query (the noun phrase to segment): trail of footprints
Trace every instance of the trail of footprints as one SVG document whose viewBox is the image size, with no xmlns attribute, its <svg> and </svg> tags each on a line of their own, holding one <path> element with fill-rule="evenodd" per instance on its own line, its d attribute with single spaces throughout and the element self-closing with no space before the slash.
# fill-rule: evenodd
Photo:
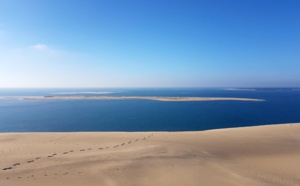
<svg viewBox="0 0 300 186">
<path fill-rule="evenodd" d="M 56 173 L 52 174 L 42 173 L 38 174 L 38 176 L 43 176 L 43 177 L 52 176 L 50 175 L 55 176 L 60 176 L 69 175 L 71 172 L 66 171 L 60 174 Z M 37 176 L 32 174 L 33 175 L 23 176 L 25 177 L 19 176 L 18 176 L 14 178 L 21 179 L 23 178 L 30 179 L 28 178 L 35 179 L 37 178 Z M 74 171 L 71 173 L 76 173 L 80 174 L 84 172 L 78 171 Z M 14 179 L 11 177 L 6 177 L 7 180 L 12 179 Z"/>
<path fill-rule="evenodd" d="M 5 171 L 14 169 L 18 166 L 20 166 L 24 164 L 28 164 L 33 163 L 41 159 L 42 159 L 42 157 L 37 157 L 26 161 L 22 163 L 19 162 L 12 165 L 8 167 L 3 168 L 2 171 Z M 82 153 L 80 152 L 90 151 L 94 149 L 92 148 L 88 148 L 86 149 L 81 149 L 77 151 L 73 150 L 65 151 L 61 153 L 53 153 L 43 158 L 45 158 L 52 158 L 59 155 L 59 154 L 64 155 L 71 153 L 76 153 L 74 152 Z M 139 140 L 143 140 L 141 141 L 148 139 L 153 136 L 153 132 L 152 134 L 146 137 L 144 137 L 140 139 L 136 139 L 133 141 L 128 141 L 127 144 L 130 144 L 134 142 L 138 142 Z M 126 144 L 124 141 L 123 143 L 113 146 L 113 148 L 117 148 L 123 146 L 127 145 Z M 22 177 L 18 176 L 17 178 L 19 179 L 24 178 L 35 178 L 34 175 L 29 175 L 31 176 Z M 95 150 L 103 150 L 111 148 L 109 147 L 111 146 L 108 146 L 104 147 L 100 147 L 97 149 Z M 61 175 L 65 175 L 69 174 L 69 172 L 66 172 Z M 64 138 L 65 137 L 60 137 L 62 138 L 54 139 L 56 140 Z M 53 174 L 56 176 L 60 175 L 61 174 Z M 55 140 L 50 140 L 52 141 L 45 142 L 48 143 Z M 5 178 L 8 179 L 12 179 L 9 177 Z M 44 174 L 44 176 L 47 176 L 47 174 Z M 79 172 L 77 173 L 81 173 L 83 172 Z"/>
<path fill-rule="evenodd" d="M 231 165 L 230 167 L 237 171 L 239 173 L 241 173 L 245 175 L 252 175 L 261 179 L 271 182 L 279 183 L 292 186 L 298 186 L 300 185 L 296 183 L 291 180 L 287 179 L 288 178 L 279 177 L 275 175 L 268 174 L 258 170 L 255 170 L 249 167 L 243 167 Z"/>
</svg>

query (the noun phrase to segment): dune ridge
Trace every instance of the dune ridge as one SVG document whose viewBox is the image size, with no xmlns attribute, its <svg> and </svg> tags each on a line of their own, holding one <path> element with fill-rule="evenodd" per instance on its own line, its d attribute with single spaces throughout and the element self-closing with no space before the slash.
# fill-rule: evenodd
<svg viewBox="0 0 300 186">
<path fill-rule="evenodd" d="M 249 127 L 192 132 L 98 132 L 52 133 L 0 133 L 0 142 L 1 146 L 0 155 L 0 185 L 10 186 L 51 185 L 130 185 L 240 185 L 285 185 L 296 186 L 300 185 L 300 123 Z"/>
</svg>

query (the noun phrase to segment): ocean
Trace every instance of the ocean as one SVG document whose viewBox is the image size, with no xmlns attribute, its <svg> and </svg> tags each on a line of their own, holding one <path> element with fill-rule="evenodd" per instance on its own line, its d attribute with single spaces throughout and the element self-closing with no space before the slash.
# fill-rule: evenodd
<svg viewBox="0 0 300 186">
<path fill-rule="evenodd" d="M 263 99 L 267 101 L 259 102 L 227 101 L 217 101 L 165 102 L 150 100 L 26 100 L 8 99 L 0 98 L 0 132 L 57 132 L 92 131 L 195 131 L 224 128 L 251 126 L 285 123 L 300 122 L 300 89 L 270 89 L 266 88 L 252 89 L 238 89 L 206 88 L 198 89 L 194 88 L 150 89 L 124 89 L 94 89 L 0 89 L 0 96 L 43 96 L 76 95 L 91 96 L 101 95 L 101 92 L 108 93 L 103 95 L 116 96 L 167 96 L 190 97 L 228 97 L 251 98 Z"/>
</svg>

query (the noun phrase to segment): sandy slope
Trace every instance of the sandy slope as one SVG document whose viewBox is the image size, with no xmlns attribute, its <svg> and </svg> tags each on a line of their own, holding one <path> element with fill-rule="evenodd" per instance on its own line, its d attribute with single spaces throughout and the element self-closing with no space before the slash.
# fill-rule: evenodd
<svg viewBox="0 0 300 186">
<path fill-rule="evenodd" d="M 102 185 L 128 185 L 132 186 L 153 185 L 170 185 L 174 186 L 191 185 L 239 186 L 244 185 L 273 185 L 300 186 L 300 124 L 272 125 L 268 126 L 230 129 L 216 130 L 200 132 L 156 133 L 42 133 L 20 134 L 0 134 L 0 186 L 69 185 L 87 186 Z M 12 167 L 11 169 L 3 170 L 3 169 Z"/>
</svg>

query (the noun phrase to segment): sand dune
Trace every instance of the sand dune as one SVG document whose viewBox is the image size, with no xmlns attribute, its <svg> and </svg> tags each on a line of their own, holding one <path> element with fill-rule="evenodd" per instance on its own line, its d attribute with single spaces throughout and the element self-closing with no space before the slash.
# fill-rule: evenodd
<svg viewBox="0 0 300 186">
<path fill-rule="evenodd" d="M 102 185 L 112 186 L 117 185 L 144 186 L 161 185 L 165 186 L 200 185 L 232 186 L 249 185 L 261 186 L 266 185 L 272 186 L 280 185 L 295 186 L 300 185 L 300 123 L 298 124 L 290 124 L 215 130 L 199 132 L 159 132 L 119 133 L 115 132 L 106 133 L 20 133 L 0 134 L 0 186 L 31 186 L 35 185 L 56 186 L 62 185 L 66 186 L 83 185 L 95 186 Z"/>
</svg>

